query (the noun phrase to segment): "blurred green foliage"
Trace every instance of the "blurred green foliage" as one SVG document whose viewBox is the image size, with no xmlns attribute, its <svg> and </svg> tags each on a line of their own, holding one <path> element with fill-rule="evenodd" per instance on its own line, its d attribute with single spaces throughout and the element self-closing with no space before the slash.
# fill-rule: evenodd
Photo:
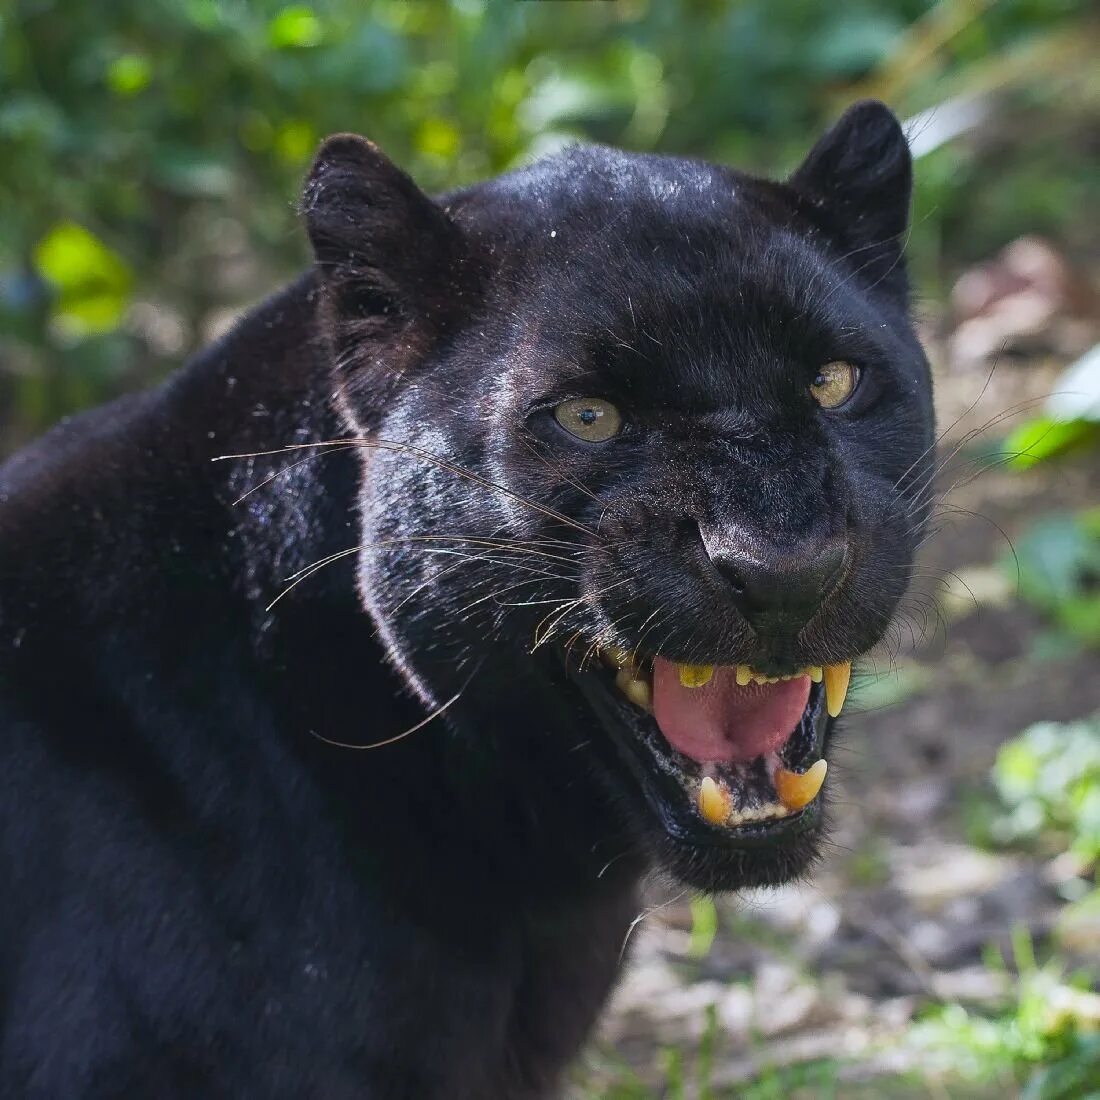
<svg viewBox="0 0 1100 1100">
<path fill-rule="evenodd" d="M 1100 646 L 1100 508 L 1091 508 L 1075 513 L 1051 513 L 1028 526 L 1015 542 L 1012 551 L 1002 558 L 1002 569 L 1018 583 L 1019 596 L 1043 612 L 1066 634 L 1087 645 Z"/>
<path fill-rule="evenodd" d="M 1064 370 L 1058 380 L 1054 391 L 1047 399 L 1042 414 L 1026 422 L 1013 430 L 1004 444 L 1012 465 L 1024 469 L 1070 452 L 1100 445 L 1100 345 L 1096 345 L 1087 353 Z"/>
<path fill-rule="evenodd" d="M 1003 1082 L 1007 1071 L 1023 1086 L 1019 1094 L 1025 1100 L 1085 1100 L 1100 1097 L 1100 976 L 1091 940 L 1085 950 L 1087 966 L 1070 974 L 1063 954 L 1054 951 L 1044 963 L 1036 961 L 1036 947 L 1026 929 L 1018 928 L 1013 933 L 1011 966 L 1000 962 L 1009 978 L 1010 1000 L 995 1013 L 982 1013 L 955 1003 L 935 1007 L 908 1038 L 922 1052 L 926 1064 L 974 1081 Z M 1097 928 L 1095 914 L 1100 910 L 1100 718 L 1100 714 L 1071 723 L 1038 722 L 1001 746 L 991 775 L 996 796 L 979 831 L 993 844 L 1029 848 L 1051 856 L 1070 855 L 1075 873 L 1061 882 L 1059 892 L 1071 902 L 1057 920 L 1063 938 L 1076 922 Z"/>
<path fill-rule="evenodd" d="M 158 375 L 224 325 L 227 313 L 270 289 L 307 258 L 292 211 L 303 173 L 321 136 L 352 129 L 376 139 L 429 189 L 463 183 L 579 139 L 714 158 L 765 171 L 789 170 L 821 127 L 860 94 L 881 94 L 906 118 L 945 104 L 937 115 L 923 115 L 914 133 L 936 147 L 922 160 L 913 250 L 922 286 L 934 293 L 955 267 L 1027 229 L 1074 237 L 1099 196 L 1089 153 L 1095 149 L 1098 90 L 1091 74 L 1088 0 L 857 0 L 834 6 L 810 0 L 451 0 L 329 0 L 289 4 L 271 0 L 0 0 L 0 439 L 10 445 L 64 413 Z M 964 103 L 982 105 L 981 126 L 943 145 L 935 136 Z"/>
<path fill-rule="evenodd" d="M 1100 863 L 1100 714 L 1091 718 L 1069 723 L 1042 722 L 1035 725 L 1000 748 L 993 778 L 1004 812 L 993 822 L 992 837 L 1000 843 L 1034 842 L 1043 839 L 1077 856 L 1085 867 Z"/>
</svg>

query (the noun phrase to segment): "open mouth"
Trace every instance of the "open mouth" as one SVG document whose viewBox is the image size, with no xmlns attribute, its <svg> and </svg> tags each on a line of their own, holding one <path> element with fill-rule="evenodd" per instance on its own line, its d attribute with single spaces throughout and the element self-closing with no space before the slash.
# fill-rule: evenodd
<svg viewBox="0 0 1100 1100">
<path fill-rule="evenodd" d="M 767 676 L 747 666 L 682 665 L 659 657 L 642 658 L 612 649 L 602 649 L 603 672 L 595 675 L 608 690 L 601 692 L 632 731 L 625 746 L 649 799 L 674 837 L 714 843 L 764 841 L 804 829 L 814 822 L 828 766 L 823 754 L 828 717 L 839 715 L 847 692 L 851 663 L 808 667 L 784 676 Z"/>
</svg>

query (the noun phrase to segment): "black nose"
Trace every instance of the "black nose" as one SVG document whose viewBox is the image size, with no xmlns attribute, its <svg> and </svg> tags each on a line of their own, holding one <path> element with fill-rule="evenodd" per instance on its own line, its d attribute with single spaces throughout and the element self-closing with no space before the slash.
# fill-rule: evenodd
<svg viewBox="0 0 1100 1100">
<path fill-rule="evenodd" d="M 811 619 L 841 578 L 847 553 L 847 539 L 837 535 L 802 541 L 795 547 L 785 548 L 736 535 L 709 536 L 703 531 L 703 543 L 714 566 L 727 582 L 736 606 L 757 633 L 768 635 L 796 633 Z"/>
</svg>

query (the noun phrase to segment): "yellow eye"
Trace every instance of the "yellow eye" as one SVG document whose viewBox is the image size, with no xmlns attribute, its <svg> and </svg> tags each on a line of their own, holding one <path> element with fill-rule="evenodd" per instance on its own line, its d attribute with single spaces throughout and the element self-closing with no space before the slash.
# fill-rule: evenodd
<svg viewBox="0 0 1100 1100">
<path fill-rule="evenodd" d="M 553 415 L 560 426 L 576 437 L 589 442 L 604 442 L 618 435 L 622 428 L 622 418 L 618 409 L 609 402 L 595 398 L 580 398 L 565 401 L 553 408 Z"/>
<path fill-rule="evenodd" d="M 859 368 L 843 361 L 835 361 L 822 366 L 810 387 L 811 394 L 821 407 L 828 409 L 834 409 L 844 404 L 853 394 L 859 382 L 860 376 Z"/>
</svg>

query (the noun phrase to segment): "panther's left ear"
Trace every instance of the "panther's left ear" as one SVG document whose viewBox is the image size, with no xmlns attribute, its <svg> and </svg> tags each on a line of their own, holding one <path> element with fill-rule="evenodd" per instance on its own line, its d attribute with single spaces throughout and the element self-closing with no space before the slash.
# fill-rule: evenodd
<svg viewBox="0 0 1100 1100">
<path fill-rule="evenodd" d="M 787 183 L 813 206 L 826 228 L 846 251 L 858 249 L 852 260 L 873 281 L 892 281 L 903 289 L 905 281 L 901 263 L 902 235 L 908 226 L 912 184 L 912 159 L 906 137 L 895 115 L 882 102 L 867 100 L 854 104 L 817 143 Z"/>
<path fill-rule="evenodd" d="M 361 322 L 380 337 L 396 337 L 404 344 L 415 334 L 426 343 L 446 329 L 463 296 L 456 291 L 465 251 L 464 237 L 443 208 L 423 191 L 374 144 L 354 134 L 338 134 L 324 141 L 310 171 L 301 206 L 319 272 L 340 319 Z"/>
</svg>

